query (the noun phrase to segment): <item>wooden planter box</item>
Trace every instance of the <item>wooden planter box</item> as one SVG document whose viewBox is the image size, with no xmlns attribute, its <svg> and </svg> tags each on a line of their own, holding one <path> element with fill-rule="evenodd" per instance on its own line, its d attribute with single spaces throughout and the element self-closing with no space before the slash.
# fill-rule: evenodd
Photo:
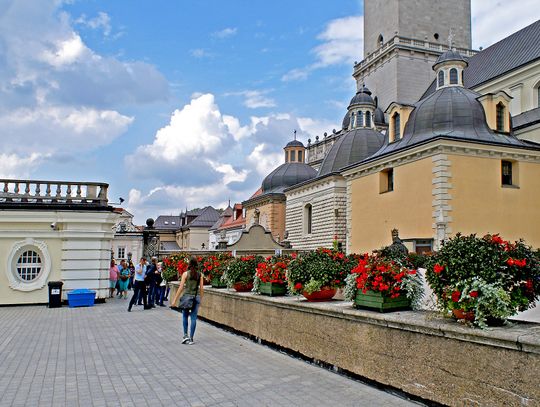
<svg viewBox="0 0 540 407">
<path fill-rule="evenodd" d="M 222 282 L 221 283 L 220 277 L 214 277 L 211 281 L 211 286 L 214 288 L 226 288 L 226 284 Z"/>
<path fill-rule="evenodd" d="M 357 308 L 373 310 L 381 312 L 387 312 L 411 309 L 410 301 L 403 292 L 398 298 L 392 298 L 384 296 L 380 292 L 368 291 L 365 294 L 359 289 L 354 301 L 354 306 Z"/>
<path fill-rule="evenodd" d="M 286 295 L 287 291 L 287 289 L 286 284 L 282 283 L 274 283 L 260 282 L 258 289 L 259 293 L 264 295 L 275 296 L 281 296 Z"/>
</svg>

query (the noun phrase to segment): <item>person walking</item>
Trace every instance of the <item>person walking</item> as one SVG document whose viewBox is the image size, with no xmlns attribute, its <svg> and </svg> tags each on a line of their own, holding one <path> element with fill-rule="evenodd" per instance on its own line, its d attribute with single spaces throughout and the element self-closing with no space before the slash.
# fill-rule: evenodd
<svg viewBox="0 0 540 407">
<path fill-rule="evenodd" d="M 110 293 L 109 298 L 113 298 L 115 289 L 117 284 L 119 273 L 118 267 L 116 266 L 115 261 L 113 258 L 110 263 L 109 276 L 110 286 Z"/>
<path fill-rule="evenodd" d="M 120 264 L 121 268 L 119 275 L 119 280 L 118 282 L 121 295 L 120 299 L 121 298 L 127 299 L 128 287 L 130 276 L 130 271 L 126 264 L 125 260 L 122 260 Z"/>
<path fill-rule="evenodd" d="M 146 261 L 145 257 L 141 257 L 139 264 L 135 267 L 134 286 L 133 294 L 128 307 L 128 312 L 131 312 L 132 306 L 136 302 L 138 298 L 142 298 L 144 305 L 144 310 L 152 308 L 147 305 L 146 292 L 146 285 L 144 280 L 146 272 Z"/>
<path fill-rule="evenodd" d="M 156 286 L 157 258 L 156 257 L 152 257 L 150 265 L 147 266 L 146 277 L 145 279 L 148 290 L 148 305 L 153 308 L 157 307 L 155 306 L 156 289 L 159 286 Z"/>
<path fill-rule="evenodd" d="M 198 264 L 196 258 L 191 258 L 189 262 L 188 269 L 182 276 L 178 289 L 171 303 L 171 307 L 176 304 L 181 295 L 193 297 L 193 304 L 191 308 L 186 308 L 182 309 L 183 319 L 183 331 L 184 335 L 181 343 L 190 345 L 194 344 L 194 337 L 196 326 L 198 310 L 204 293 L 204 277 L 198 270 Z M 190 319 L 189 334 L 188 333 L 188 319 Z"/>
</svg>

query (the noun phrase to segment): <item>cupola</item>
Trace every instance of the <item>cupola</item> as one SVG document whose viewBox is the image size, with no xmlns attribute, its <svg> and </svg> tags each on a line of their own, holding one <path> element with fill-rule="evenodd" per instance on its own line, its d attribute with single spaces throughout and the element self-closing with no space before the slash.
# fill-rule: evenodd
<svg viewBox="0 0 540 407">
<path fill-rule="evenodd" d="M 348 107 L 348 111 L 343 124 L 344 128 L 347 125 L 346 129 L 365 128 L 375 128 L 375 116 L 376 104 L 371 95 L 371 91 L 363 85 L 357 92 L 356 95 L 352 98 Z M 346 120 L 348 117 L 348 124 L 346 124 Z"/>
<path fill-rule="evenodd" d="M 305 147 L 302 142 L 296 140 L 296 129 L 294 132 L 294 140 L 290 141 L 284 148 L 285 154 L 285 163 L 305 163 Z"/>
<path fill-rule="evenodd" d="M 453 86 L 459 86 L 463 87 L 463 71 L 468 65 L 468 63 L 464 57 L 458 52 L 453 50 L 449 50 L 438 57 L 437 61 L 433 64 L 433 69 L 436 73 L 436 81 L 437 89 Z"/>
</svg>

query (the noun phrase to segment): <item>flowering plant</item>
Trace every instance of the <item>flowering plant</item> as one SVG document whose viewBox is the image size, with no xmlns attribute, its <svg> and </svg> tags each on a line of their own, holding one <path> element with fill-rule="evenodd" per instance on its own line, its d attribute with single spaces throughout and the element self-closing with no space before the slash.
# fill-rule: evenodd
<svg viewBox="0 0 540 407">
<path fill-rule="evenodd" d="M 226 283 L 228 287 L 232 287 L 234 284 L 239 283 L 248 284 L 253 283 L 256 269 L 258 264 L 263 260 L 262 256 L 248 255 L 250 256 L 244 256 L 233 258 L 228 265 L 221 278 L 222 281 Z"/>
<path fill-rule="evenodd" d="M 269 256 L 257 265 L 256 272 L 256 278 L 262 282 L 269 283 L 276 283 L 281 284 L 285 283 L 287 279 L 286 274 L 288 264 L 292 258 L 289 256 Z"/>
<path fill-rule="evenodd" d="M 162 271 L 163 277 L 167 282 L 172 281 L 176 281 L 187 269 L 189 262 L 190 254 L 180 252 L 167 257 L 162 260 Z"/>
<path fill-rule="evenodd" d="M 204 275 L 209 281 L 215 278 L 221 278 L 229 263 L 233 258 L 230 252 L 218 252 L 220 253 L 210 255 L 203 259 L 202 264 L 202 271 Z"/>
<path fill-rule="evenodd" d="M 345 286 L 345 278 L 356 264 L 354 256 L 346 256 L 343 252 L 324 248 L 320 248 L 315 250 L 294 258 L 290 261 L 287 273 L 288 286 L 291 293 L 295 294 L 299 294 L 303 292 L 310 294 L 325 287 L 332 288 L 339 288 Z"/>
<path fill-rule="evenodd" d="M 360 259 L 357 266 L 353 270 L 346 280 L 347 285 L 345 292 L 346 299 L 350 300 L 354 300 L 359 289 L 364 293 L 368 291 L 380 292 L 384 297 L 396 298 L 405 294 L 410 300 L 415 309 L 422 297 L 422 283 L 415 270 L 411 270 L 395 261 L 380 254 L 376 254 L 370 255 L 366 253 Z"/>
<path fill-rule="evenodd" d="M 481 238 L 474 235 L 464 236 L 459 234 L 444 243 L 440 251 L 428 259 L 426 278 L 437 297 L 439 307 L 444 311 L 458 308 L 473 311 L 478 314 L 475 323 L 482 326 L 482 320 L 489 316 L 505 318 L 534 306 L 535 301 L 540 297 L 540 263 L 533 250 L 521 240 L 514 242 L 505 241 L 498 235 L 487 235 Z"/>
</svg>

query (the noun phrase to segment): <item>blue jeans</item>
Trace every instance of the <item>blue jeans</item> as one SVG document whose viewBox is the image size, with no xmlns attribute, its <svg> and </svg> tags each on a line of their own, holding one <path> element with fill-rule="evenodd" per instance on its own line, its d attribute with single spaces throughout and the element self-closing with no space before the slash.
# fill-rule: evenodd
<svg viewBox="0 0 540 407">
<path fill-rule="evenodd" d="M 154 283 L 150 283 L 148 287 L 148 305 L 152 306 L 153 304 L 154 306 L 155 300 L 156 288 L 157 288 Z"/>
<path fill-rule="evenodd" d="M 155 300 L 158 305 L 163 305 L 164 298 L 165 294 L 166 286 L 157 286 L 156 289 L 157 294 Z"/>
<path fill-rule="evenodd" d="M 186 336 L 188 331 L 188 317 L 192 318 L 191 319 L 190 330 L 190 338 L 193 340 L 196 327 L 197 317 L 198 311 L 200 304 L 200 297 L 201 296 L 197 295 L 193 308 L 191 310 L 187 309 L 182 310 L 183 318 L 183 326 L 184 336 Z"/>
</svg>

